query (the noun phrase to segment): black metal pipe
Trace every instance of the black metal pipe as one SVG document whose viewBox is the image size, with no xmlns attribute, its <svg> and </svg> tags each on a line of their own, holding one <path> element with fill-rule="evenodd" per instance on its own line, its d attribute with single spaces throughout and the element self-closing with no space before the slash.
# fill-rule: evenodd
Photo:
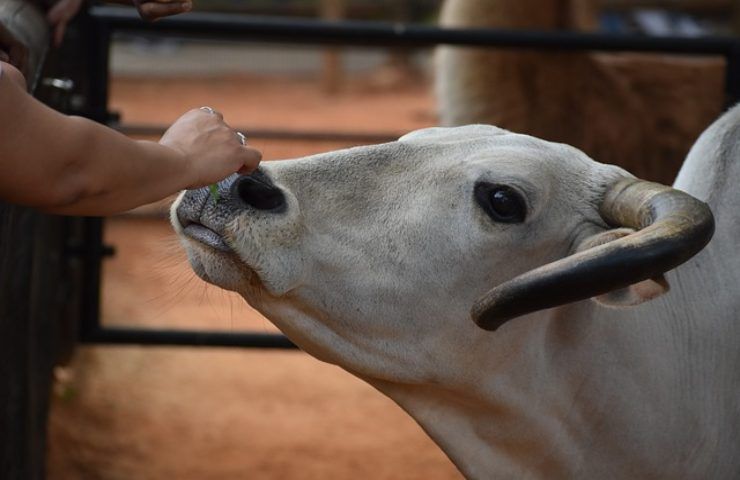
<svg viewBox="0 0 740 480">
<path fill-rule="evenodd" d="M 490 29 L 453 29 L 411 24 L 395 24 L 384 22 L 343 21 L 339 22 L 299 19 L 290 19 L 207 12 L 191 13 L 163 19 L 155 23 L 141 21 L 133 9 L 101 6 L 92 8 L 91 14 L 98 21 L 116 30 L 147 32 L 170 35 L 178 35 L 237 40 L 255 40 L 288 43 L 335 44 L 372 47 L 388 46 L 429 47 L 440 45 L 473 46 L 488 46 L 550 50 L 659 52 L 664 53 L 708 55 L 728 55 L 738 40 L 730 37 L 651 37 L 572 32 L 554 32 Z"/>
<path fill-rule="evenodd" d="M 740 43 L 736 43 L 726 57 L 725 84 L 725 105 L 728 109 L 740 101 Z"/>
<path fill-rule="evenodd" d="M 88 37 L 90 42 L 89 49 L 91 72 L 91 76 L 88 106 L 89 110 L 88 117 L 100 123 L 108 124 L 109 78 L 110 48 L 112 31 L 105 22 L 94 22 L 93 32 Z"/>
<path fill-rule="evenodd" d="M 101 262 L 105 255 L 105 248 L 103 242 L 103 219 L 98 217 L 91 217 L 83 219 L 83 246 L 82 251 L 83 273 L 81 317 L 79 334 L 82 339 L 90 332 L 95 331 L 99 328 L 100 318 L 100 304 Z M 88 100 L 89 112 L 89 118 L 101 123 L 106 123 L 107 117 L 109 74 L 109 61 L 111 30 L 103 23 L 96 23 L 93 30 L 87 34 L 89 45 L 88 53 L 92 76 Z"/>
<path fill-rule="evenodd" d="M 271 349 L 298 349 L 295 345 L 282 334 L 222 332 L 218 331 L 139 329 L 132 328 L 105 327 L 84 332 L 80 339 L 82 343 L 115 345 L 130 344 L 144 346 L 176 346 L 199 347 L 233 347 Z"/>
<path fill-rule="evenodd" d="M 406 132 L 367 132 L 310 131 L 304 130 L 258 129 L 243 127 L 234 127 L 235 130 L 244 132 L 249 139 L 253 138 L 298 141 L 311 141 L 315 142 L 324 141 L 354 143 L 382 143 L 395 141 Z M 115 129 L 127 135 L 152 136 L 161 136 L 168 127 L 164 125 L 130 124 L 121 124 L 119 125 L 112 125 Z"/>
<path fill-rule="evenodd" d="M 83 275 L 81 304 L 79 334 L 81 341 L 90 332 L 96 331 L 99 327 L 100 309 L 101 263 L 104 255 L 103 232 L 103 219 L 98 217 L 83 218 L 83 245 L 80 249 Z"/>
</svg>

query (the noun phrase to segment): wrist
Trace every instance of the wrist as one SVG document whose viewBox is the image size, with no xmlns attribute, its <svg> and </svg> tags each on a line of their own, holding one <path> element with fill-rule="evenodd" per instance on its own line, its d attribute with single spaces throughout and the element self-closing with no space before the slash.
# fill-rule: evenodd
<svg viewBox="0 0 740 480">
<path fill-rule="evenodd" d="M 162 142 L 158 142 L 145 140 L 141 140 L 137 142 L 144 148 L 151 153 L 152 158 L 161 165 L 161 172 L 162 178 L 160 180 L 170 185 L 172 190 L 182 190 L 188 188 L 193 181 L 192 176 L 192 162 L 189 156 L 177 148 Z"/>
</svg>

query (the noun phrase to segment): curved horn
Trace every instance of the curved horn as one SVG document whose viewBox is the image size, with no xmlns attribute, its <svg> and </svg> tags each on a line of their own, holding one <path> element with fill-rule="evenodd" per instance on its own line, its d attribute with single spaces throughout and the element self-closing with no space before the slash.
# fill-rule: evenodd
<svg viewBox="0 0 740 480">
<path fill-rule="evenodd" d="M 569 256 L 525 273 L 492 289 L 475 303 L 471 312 L 474 321 L 483 329 L 494 330 L 508 320 L 528 313 L 594 297 L 656 276 L 680 265 L 699 252 L 710 240 L 714 231 L 714 218 L 707 205 L 685 193 L 662 185 L 633 178 L 624 178 L 609 187 L 600 208 L 601 217 L 611 226 L 632 228 L 639 231 L 622 238 Z"/>
</svg>

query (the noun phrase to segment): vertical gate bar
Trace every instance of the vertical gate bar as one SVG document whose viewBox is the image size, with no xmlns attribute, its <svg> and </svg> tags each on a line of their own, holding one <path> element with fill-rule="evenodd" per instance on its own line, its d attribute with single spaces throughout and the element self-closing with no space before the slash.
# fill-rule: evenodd
<svg viewBox="0 0 740 480">
<path fill-rule="evenodd" d="M 79 338 L 82 342 L 90 341 L 100 328 L 100 302 L 102 243 L 102 219 L 98 217 L 84 218 L 83 229 L 83 244 L 85 248 L 83 252 L 83 274 L 81 316 Z"/>
<path fill-rule="evenodd" d="M 84 247 L 83 256 L 83 282 L 82 291 L 83 299 L 81 315 L 80 340 L 84 341 L 94 337 L 100 327 L 100 297 L 102 260 L 104 256 L 103 235 L 103 219 L 99 217 L 89 217 L 84 220 L 83 243 Z M 92 27 L 87 29 L 91 80 L 89 88 L 88 107 L 88 117 L 93 120 L 104 124 L 108 121 L 109 67 L 111 32 L 108 26 L 105 22 L 96 19 L 92 23 Z"/>
<path fill-rule="evenodd" d="M 90 49 L 91 81 L 88 100 L 92 119 L 104 124 L 108 122 L 109 72 L 110 46 L 112 33 L 107 23 L 98 19 L 94 19 L 92 28 L 90 30 Z"/>
<path fill-rule="evenodd" d="M 740 101 L 740 41 L 735 41 L 728 53 L 726 57 L 725 91 L 726 95 L 726 107 L 730 107 L 733 106 Z"/>
</svg>

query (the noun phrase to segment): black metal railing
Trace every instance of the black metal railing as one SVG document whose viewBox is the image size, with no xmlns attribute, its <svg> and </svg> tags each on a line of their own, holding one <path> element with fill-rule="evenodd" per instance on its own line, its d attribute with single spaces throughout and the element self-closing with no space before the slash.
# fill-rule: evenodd
<svg viewBox="0 0 740 480">
<path fill-rule="evenodd" d="M 109 51 L 113 33 L 120 31 L 169 36 L 301 44 L 354 46 L 363 47 L 431 47 L 443 45 L 558 51 L 645 52 L 705 56 L 723 56 L 726 60 L 725 102 L 733 104 L 740 100 L 740 40 L 732 37 L 707 38 L 624 36 L 593 33 L 518 31 L 487 29 L 447 29 L 428 26 L 354 21 L 333 22 L 298 19 L 280 19 L 216 13 L 192 13 L 149 23 L 142 22 L 133 10 L 114 7 L 94 7 L 90 12 L 93 22 L 90 57 L 93 87 L 90 92 L 88 117 L 109 124 L 108 97 Z M 110 252 L 103 244 L 103 218 L 88 218 L 85 223 L 84 241 L 77 252 L 84 263 L 83 311 L 80 328 L 80 340 L 87 343 L 242 347 L 253 348 L 294 348 L 293 344 L 283 335 L 266 333 L 139 329 L 102 326 L 100 320 L 100 296 L 101 262 Z"/>
</svg>

